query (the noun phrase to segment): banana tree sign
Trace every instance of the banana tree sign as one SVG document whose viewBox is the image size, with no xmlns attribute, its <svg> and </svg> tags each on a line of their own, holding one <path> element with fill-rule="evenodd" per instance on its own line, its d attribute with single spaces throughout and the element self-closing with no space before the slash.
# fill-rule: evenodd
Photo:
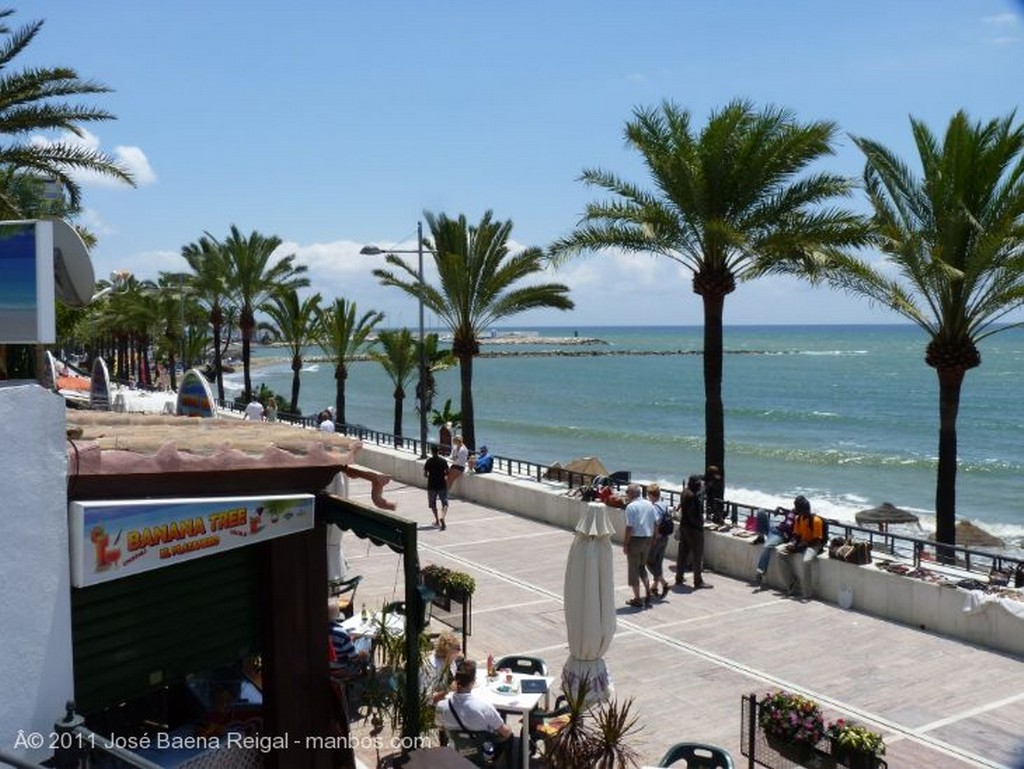
<svg viewBox="0 0 1024 769">
<path fill-rule="evenodd" d="M 247 497 L 187 498 L 178 499 L 74 502 L 69 505 L 69 524 L 71 551 L 71 579 L 75 588 L 97 584 L 228 550 L 311 529 L 313 525 L 314 496 L 302 495 Z"/>
</svg>

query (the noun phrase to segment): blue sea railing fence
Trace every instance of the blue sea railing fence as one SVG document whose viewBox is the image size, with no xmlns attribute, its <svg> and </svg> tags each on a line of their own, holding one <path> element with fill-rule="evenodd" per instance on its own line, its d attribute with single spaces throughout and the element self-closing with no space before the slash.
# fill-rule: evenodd
<svg viewBox="0 0 1024 769">
<path fill-rule="evenodd" d="M 915 569 L 925 564 L 949 563 L 951 553 L 957 569 L 973 573 L 989 574 L 995 571 L 1012 571 L 1024 563 L 1023 558 L 966 547 L 939 545 L 931 540 L 862 526 L 833 519 L 827 519 L 830 538 L 839 536 L 849 539 L 867 540 L 874 554 L 885 553 L 912 560 Z M 422 454 L 418 438 L 401 436 L 355 424 L 336 424 L 336 432 L 372 444 L 411 453 L 417 456 Z M 494 454 L 493 473 L 543 482 L 552 482 L 548 466 L 526 460 Z M 745 526 L 748 518 L 755 516 L 761 508 L 746 503 L 724 500 L 723 505 L 726 520 L 733 526 Z M 557 475 L 557 483 L 564 483 L 569 491 L 590 486 L 598 476 L 560 468 Z M 277 420 L 308 428 L 316 428 L 316 418 L 279 411 Z M 671 508 L 678 506 L 682 491 L 662 487 L 661 494 Z M 613 487 L 619 492 L 629 481 L 629 473 L 616 473 L 609 476 Z M 244 410 L 238 404 L 228 403 L 221 406 L 236 411 Z"/>
</svg>

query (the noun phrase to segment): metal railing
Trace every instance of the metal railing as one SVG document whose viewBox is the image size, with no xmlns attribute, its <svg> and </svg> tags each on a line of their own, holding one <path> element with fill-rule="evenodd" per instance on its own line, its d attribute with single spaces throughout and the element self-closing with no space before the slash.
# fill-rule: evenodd
<svg viewBox="0 0 1024 769">
<path fill-rule="evenodd" d="M 929 540 L 904 534 L 899 534 L 826 518 L 830 538 L 838 536 L 867 540 L 875 553 L 884 552 L 911 560 L 915 569 L 925 564 L 942 564 L 970 573 L 986 575 L 995 570 L 1023 568 L 1024 558 L 967 547 L 945 545 Z M 494 454 L 493 474 L 563 485 L 569 492 L 589 486 L 600 476 L 557 468 L 517 458 Z M 363 425 L 337 424 L 336 432 L 365 442 L 418 455 L 423 455 L 419 440 L 369 428 Z M 724 520 L 734 526 L 746 526 L 746 520 L 762 508 L 745 503 L 723 500 Z M 315 428 L 315 418 L 280 413 L 278 419 L 308 428 Z M 661 496 L 672 509 L 680 504 L 682 491 L 662 487 Z M 627 482 L 613 475 L 607 476 L 616 492 L 620 492 Z"/>
</svg>

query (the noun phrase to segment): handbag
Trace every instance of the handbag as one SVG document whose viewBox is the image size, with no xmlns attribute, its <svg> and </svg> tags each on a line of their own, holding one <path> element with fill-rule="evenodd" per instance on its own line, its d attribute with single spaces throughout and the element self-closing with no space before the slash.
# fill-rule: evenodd
<svg viewBox="0 0 1024 769">
<path fill-rule="evenodd" d="M 449 697 L 448 702 L 449 709 L 460 727 L 461 733 L 451 735 L 454 749 L 462 756 L 479 765 L 492 765 L 504 751 L 508 740 L 502 740 L 500 736 L 494 733 L 485 731 L 481 732 L 469 730 L 462 721 L 454 706 L 453 701 Z"/>
</svg>

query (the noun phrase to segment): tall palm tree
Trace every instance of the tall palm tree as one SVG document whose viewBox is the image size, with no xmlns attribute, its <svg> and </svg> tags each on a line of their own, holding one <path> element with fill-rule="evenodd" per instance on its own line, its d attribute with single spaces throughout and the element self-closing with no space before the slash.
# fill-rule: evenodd
<svg viewBox="0 0 1024 769">
<path fill-rule="evenodd" d="M 738 100 L 713 113 L 699 134 L 691 126 L 691 114 L 666 100 L 659 108 L 638 108 L 624 130 L 627 143 L 641 154 L 654 183 L 649 191 L 603 170 L 584 170 L 581 180 L 614 195 L 611 201 L 590 203 L 576 231 L 551 245 L 558 262 L 580 253 L 615 248 L 630 253 L 652 253 L 674 260 L 692 272 L 692 291 L 702 298 L 704 323 L 703 372 L 705 392 L 705 464 L 719 468 L 725 480 L 724 404 L 722 399 L 724 302 L 739 281 L 773 273 L 790 273 L 817 279 L 821 260 L 867 241 L 865 224 L 855 214 L 833 207 L 833 198 L 850 194 L 852 182 L 827 172 L 804 173 L 810 165 L 831 154 L 837 127 L 829 121 L 800 124 L 790 111 L 770 106 L 758 111 L 748 101 Z"/>
<path fill-rule="evenodd" d="M 418 270 L 395 254 L 388 254 L 387 262 L 403 271 L 401 276 L 383 268 L 373 270 L 383 285 L 398 287 L 421 300 L 453 334 L 452 352 L 459 361 L 464 442 L 471 450 L 475 448 L 474 409 L 472 391 L 473 359 L 479 352 L 478 338 L 491 324 L 535 308 L 573 309 L 574 304 L 568 297 L 569 288 L 561 283 L 527 283 L 548 266 L 548 259 L 541 249 L 532 247 L 515 254 L 510 253 L 508 243 L 513 225 L 512 221 L 492 220 L 492 211 L 487 211 L 477 225 L 470 225 L 463 214 L 454 220 L 443 214 L 423 213 L 432 235 L 426 246 L 432 252 L 439 279 L 438 286 L 419 281 Z"/>
<path fill-rule="evenodd" d="M 291 354 L 291 366 L 293 373 L 289 411 L 297 414 L 300 389 L 300 374 L 303 363 L 303 355 L 306 348 L 316 343 L 319 330 L 317 315 L 322 297 L 317 293 L 300 301 L 297 292 L 293 289 L 274 296 L 264 310 L 271 320 L 270 329 L 275 341 L 282 342 L 287 346 Z"/>
<path fill-rule="evenodd" d="M 277 236 L 265 236 L 255 231 L 245 238 L 237 227 L 232 225 L 230 234 L 221 246 L 226 264 L 227 284 L 231 293 L 239 302 L 239 321 L 242 339 L 242 355 L 244 375 L 243 401 L 247 403 L 252 396 L 251 375 L 251 343 L 256 324 L 256 313 L 263 310 L 270 298 L 277 293 L 309 286 L 309 280 L 303 275 L 308 269 L 306 265 L 295 264 L 295 254 L 275 259 L 271 258 L 282 242 Z"/>
<path fill-rule="evenodd" d="M 44 24 L 40 19 L 15 30 L 8 26 L 6 20 L 15 12 L 11 9 L 0 10 L 0 136 L 18 139 L 0 143 L 0 169 L 18 169 L 14 177 L 7 177 L 13 184 L 0 184 L 0 219 L 24 216 L 21 181 L 26 175 L 42 179 L 56 179 L 67 194 L 69 209 L 78 211 L 81 204 L 81 188 L 72 176 L 75 171 L 91 171 L 135 185 L 130 172 L 102 152 L 62 140 L 52 143 L 33 142 L 31 137 L 42 132 L 67 131 L 80 137 L 85 134 L 81 124 L 115 119 L 111 113 L 82 104 L 62 101 L 64 97 L 76 97 L 107 93 L 110 89 L 94 81 L 80 79 L 76 71 L 66 67 L 33 67 L 14 72 L 9 69 L 13 60 L 29 46 Z"/>
<path fill-rule="evenodd" d="M 956 516 L 957 418 L 965 372 L 982 364 L 978 343 L 988 336 L 1023 324 L 1005 322 L 1008 314 L 1024 305 L 1024 125 L 1013 126 L 1014 114 L 984 123 L 972 123 L 962 110 L 952 117 L 941 142 L 920 120 L 910 119 L 921 169 L 920 177 L 883 144 L 864 138 L 853 139 L 866 156 L 865 186 L 874 210 L 873 221 L 887 264 L 877 268 L 860 259 L 845 258 L 833 283 L 886 306 L 918 325 L 929 337 L 924 361 L 936 371 L 939 387 L 939 440 L 935 507 L 937 542 L 954 545 Z"/>
<path fill-rule="evenodd" d="M 213 368 L 216 381 L 219 401 L 223 403 L 225 398 L 223 380 L 222 343 L 222 332 L 226 317 L 226 309 L 230 302 L 230 295 L 227 283 L 228 267 L 222 249 L 215 239 L 207 233 L 196 242 L 183 246 L 181 253 L 194 273 L 188 277 L 190 292 L 207 311 L 213 338 Z"/>
<path fill-rule="evenodd" d="M 381 364 L 394 386 L 393 395 L 395 401 L 393 431 L 396 446 L 401 446 L 402 424 L 402 408 L 405 395 L 405 389 L 413 375 L 417 373 L 419 362 L 417 342 L 408 328 L 381 330 L 378 334 L 377 345 L 371 349 L 370 357 Z"/>
<path fill-rule="evenodd" d="M 318 310 L 317 314 L 319 326 L 319 343 L 325 354 L 335 362 L 336 396 L 335 406 L 336 410 L 335 423 L 343 425 L 347 423 L 345 411 L 345 386 L 348 374 L 348 360 L 362 353 L 366 348 L 369 336 L 384 317 L 383 313 L 376 311 L 367 311 L 357 319 L 357 304 L 338 297 L 333 305 Z"/>
</svg>

